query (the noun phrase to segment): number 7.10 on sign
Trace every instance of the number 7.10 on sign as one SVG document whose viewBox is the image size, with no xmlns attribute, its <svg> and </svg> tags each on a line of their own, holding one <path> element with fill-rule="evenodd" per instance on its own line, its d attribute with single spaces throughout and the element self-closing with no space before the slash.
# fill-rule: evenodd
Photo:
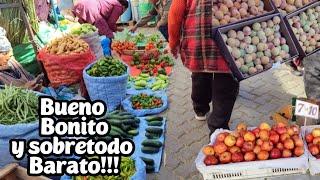
<svg viewBox="0 0 320 180">
<path fill-rule="evenodd" d="M 295 111 L 295 115 L 300 116 L 306 117 L 314 119 L 318 119 L 319 117 L 319 106 L 317 105 L 306 102 L 305 101 L 297 100 L 296 102 Z"/>
</svg>

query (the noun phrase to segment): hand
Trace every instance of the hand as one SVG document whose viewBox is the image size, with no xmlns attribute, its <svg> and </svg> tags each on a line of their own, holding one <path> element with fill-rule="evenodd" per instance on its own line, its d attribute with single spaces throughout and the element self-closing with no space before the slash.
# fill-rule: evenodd
<svg viewBox="0 0 320 180">
<path fill-rule="evenodd" d="M 173 49 L 170 48 L 169 44 L 168 43 L 165 49 L 164 48 L 164 52 L 166 55 L 169 51 L 174 57 L 175 58 L 177 59 L 178 57 L 180 47 L 178 46 Z"/>
<path fill-rule="evenodd" d="M 137 27 L 135 25 L 134 27 L 130 29 L 130 32 L 134 33 L 137 29 Z"/>
</svg>

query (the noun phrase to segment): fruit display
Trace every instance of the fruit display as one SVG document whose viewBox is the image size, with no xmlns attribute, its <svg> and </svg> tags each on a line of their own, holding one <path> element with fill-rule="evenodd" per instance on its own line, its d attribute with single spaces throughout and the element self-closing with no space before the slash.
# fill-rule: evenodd
<svg viewBox="0 0 320 180">
<path fill-rule="evenodd" d="M 212 10 L 214 14 L 213 16 L 212 23 L 214 27 L 227 24 L 236 22 L 243 19 L 256 17 L 257 16 L 262 15 L 267 13 L 265 2 L 266 1 L 258 0 L 214 0 Z"/>
<path fill-rule="evenodd" d="M 71 28 L 71 34 L 80 36 L 83 35 L 84 35 L 98 31 L 96 30 L 98 29 L 94 26 L 90 24 L 86 23 L 85 23 L 83 24 L 82 24 L 73 28 L 72 30 Z"/>
<path fill-rule="evenodd" d="M 76 37 L 71 35 L 67 35 L 60 38 L 55 39 L 48 44 L 45 49 L 46 52 L 50 54 L 59 55 L 67 55 L 75 53 L 82 53 L 86 52 L 89 48 L 89 46 L 85 41 L 80 39 Z"/>
<path fill-rule="evenodd" d="M 152 96 L 154 95 L 149 95 L 142 93 L 141 94 L 135 95 L 130 98 L 130 101 L 131 99 L 133 109 L 152 109 L 161 107 L 163 104 L 163 103 L 160 97 Z"/>
<path fill-rule="evenodd" d="M 288 21 L 291 27 L 296 39 L 298 40 L 301 47 L 303 51 L 307 54 L 311 53 L 320 47 L 320 4 L 316 7 L 307 9 L 306 11 L 294 16 L 289 18 Z"/>
<path fill-rule="evenodd" d="M 262 123 L 256 128 L 248 131 L 246 124 L 242 123 L 237 125 L 235 132 L 225 132 L 219 133 L 213 143 L 204 147 L 202 151 L 205 156 L 203 161 L 206 166 L 221 164 L 234 163 L 240 162 L 255 161 L 274 159 L 294 157 L 299 157 L 304 154 L 304 144 L 299 135 L 301 130 L 295 125 L 287 126 L 285 124 L 279 123 L 271 127 L 268 123 Z"/>
<path fill-rule="evenodd" d="M 305 138 L 306 144 L 307 142 L 309 152 L 317 159 L 320 159 L 320 128 L 313 128 L 311 132 L 307 133 L 306 132 Z"/>
<path fill-rule="evenodd" d="M 101 77 L 120 76 L 126 74 L 127 70 L 127 68 L 120 60 L 112 58 L 113 57 L 104 57 L 97 61 L 91 68 L 87 70 L 88 75 L 95 77 Z"/>
<path fill-rule="evenodd" d="M 290 49 L 288 45 L 286 40 L 280 30 L 280 26 L 281 18 L 278 16 L 274 16 L 273 18 L 267 21 L 263 22 L 258 22 L 254 23 L 250 26 L 246 26 L 241 29 L 237 30 L 230 30 L 225 33 L 222 33 L 223 40 L 227 46 L 227 48 L 235 62 L 236 66 L 237 66 L 244 76 L 248 76 L 253 75 L 264 70 L 272 67 L 272 63 L 277 62 L 281 62 L 286 59 L 290 58 Z"/>
<path fill-rule="evenodd" d="M 273 0 L 273 2 L 276 8 L 283 14 L 285 14 L 293 12 L 300 8 L 307 5 L 313 1 L 314 0 Z"/>
</svg>

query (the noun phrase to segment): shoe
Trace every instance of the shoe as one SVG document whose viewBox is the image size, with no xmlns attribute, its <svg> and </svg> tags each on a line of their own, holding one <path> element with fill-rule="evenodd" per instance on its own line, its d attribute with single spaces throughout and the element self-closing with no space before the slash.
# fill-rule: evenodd
<svg viewBox="0 0 320 180">
<path fill-rule="evenodd" d="M 201 113 L 197 114 L 195 114 L 195 119 L 199 121 L 206 121 L 207 119 L 207 114 L 204 114 L 204 115 Z"/>
</svg>

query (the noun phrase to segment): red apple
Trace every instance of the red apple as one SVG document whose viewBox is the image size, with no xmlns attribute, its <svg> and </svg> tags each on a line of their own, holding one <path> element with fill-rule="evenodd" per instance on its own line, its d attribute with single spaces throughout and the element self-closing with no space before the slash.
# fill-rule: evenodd
<svg viewBox="0 0 320 180">
<path fill-rule="evenodd" d="M 218 142 L 224 142 L 225 137 L 226 139 L 226 134 L 225 133 L 221 133 L 217 135 L 216 140 Z"/>
<path fill-rule="evenodd" d="M 242 122 L 238 124 L 236 128 L 236 131 L 240 132 L 248 130 L 247 129 L 247 125 L 243 122 Z"/>
<path fill-rule="evenodd" d="M 293 129 L 294 128 L 288 127 L 287 129 L 287 133 L 291 136 L 293 136 L 295 133 Z"/>
<path fill-rule="evenodd" d="M 262 151 L 258 153 L 257 158 L 259 160 L 267 160 L 269 157 L 269 153 L 266 151 Z"/>
<path fill-rule="evenodd" d="M 232 156 L 232 162 L 240 162 L 244 161 L 244 155 L 243 157 L 242 153 L 238 152 L 237 153 L 233 153 Z"/>
<path fill-rule="evenodd" d="M 204 160 L 204 164 L 207 166 L 214 165 L 218 164 L 218 161 L 216 157 L 212 155 L 208 155 L 210 156 L 206 156 Z"/>
<path fill-rule="evenodd" d="M 270 125 L 264 122 L 259 125 L 260 130 L 265 130 L 270 131 L 271 129 Z"/>
<path fill-rule="evenodd" d="M 288 126 L 284 123 L 280 122 L 276 124 L 276 127 L 279 128 L 279 127 L 282 128 Z"/>
<path fill-rule="evenodd" d="M 313 140 L 313 144 L 320 145 L 320 137 L 315 137 Z"/>
<path fill-rule="evenodd" d="M 244 140 L 248 142 L 249 141 L 255 141 L 255 135 L 251 132 L 249 131 L 245 133 L 244 136 Z"/>
<path fill-rule="evenodd" d="M 259 128 L 256 128 L 253 130 L 252 131 L 257 139 L 258 137 L 259 139 L 259 135 L 260 129 Z"/>
<path fill-rule="evenodd" d="M 291 128 L 293 129 L 294 133 L 294 134 L 298 135 L 300 132 L 300 128 L 296 125 L 292 125 Z"/>
<path fill-rule="evenodd" d="M 299 135 L 296 135 L 296 134 L 290 137 L 294 140 L 299 139 L 300 139 Z"/>
<path fill-rule="evenodd" d="M 277 148 L 273 148 L 270 153 L 271 160 L 272 159 L 276 159 L 281 158 L 282 155 L 280 150 Z"/>
<path fill-rule="evenodd" d="M 227 151 L 227 147 L 224 143 L 220 142 L 217 142 L 214 146 L 214 151 L 219 154 L 223 153 L 223 152 Z"/>
<path fill-rule="evenodd" d="M 208 145 L 204 147 L 202 151 L 204 154 L 208 156 L 209 155 L 214 155 L 215 154 L 213 146 L 209 145 Z"/>
<path fill-rule="evenodd" d="M 223 152 L 222 155 L 221 153 L 219 157 L 220 163 L 225 164 L 230 163 L 232 159 L 232 157 L 230 152 Z"/>
<path fill-rule="evenodd" d="M 248 152 L 253 151 L 254 147 L 254 143 L 252 142 L 246 142 L 243 144 L 242 151 L 244 152 Z"/>
<path fill-rule="evenodd" d="M 305 138 L 307 143 L 312 143 L 314 138 L 312 134 L 310 133 L 306 135 Z"/>
<path fill-rule="evenodd" d="M 319 154 L 319 148 L 317 147 L 318 146 L 313 144 L 309 146 L 309 150 L 312 155 L 314 156 Z"/>
<path fill-rule="evenodd" d="M 304 143 L 303 145 L 303 140 L 299 138 L 298 139 L 294 139 L 294 143 L 296 147 L 303 147 Z"/>
<path fill-rule="evenodd" d="M 262 145 L 261 146 L 261 150 L 263 151 L 267 151 L 268 152 L 272 150 L 273 146 L 273 144 L 269 141 L 264 141 Z"/>
<path fill-rule="evenodd" d="M 284 142 L 284 146 L 285 148 L 290 150 L 294 149 L 294 143 L 292 139 L 286 139 Z"/>
<path fill-rule="evenodd" d="M 254 152 L 246 152 L 244 156 L 244 160 L 247 161 L 254 161 L 256 158 L 256 156 Z"/>
<path fill-rule="evenodd" d="M 264 142 L 260 139 L 259 138 L 256 142 L 257 145 L 261 146 L 263 143 Z"/>
<path fill-rule="evenodd" d="M 290 138 L 289 134 L 285 133 L 283 134 L 281 134 L 280 137 L 280 141 L 283 142 L 287 139 Z"/>
<path fill-rule="evenodd" d="M 284 149 L 284 145 L 283 144 L 279 142 L 280 143 L 277 143 L 276 147 L 280 150 L 282 151 Z"/>
<path fill-rule="evenodd" d="M 243 146 L 244 142 L 244 138 L 242 137 L 238 137 L 236 142 L 236 146 L 240 148 Z"/>
<path fill-rule="evenodd" d="M 287 129 L 284 127 L 277 127 L 276 132 L 280 135 L 287 133 Z"/>
<path fill-rule="evenodd" d="M 270 136 L 270 140 L 273 144 L 277 144 L 279 142 L 280 136 L 279 135 L 275 133 L 276 134 L 271 134 Z"/>
<path fill-rule="evenodd" d="M 292 152 L 290 150 L 286 149 L 285 148 L 282 152 L 282 156 L 283 158 L 287 158 L 292 157 Z"/>
<path fill-rule="evenodd" d="M 253 150 L 254 153 L 257 154 L 261 151 L 261 147 L 257 145 L 256 145 Z"/>
<path fill-rule="evenodd" d="M 277 134 L 278 133 L 274 130 L 272 130 L 268 133 L 271 135 Z"/>
<path fill-rule="evenodd" d="M 259 135 L 260 139 L 264 141 L 270 140 L 269 139 L 269 135 L 270 137 L 269 132 L 270 131 L 264 130 L 260 130 Z"/>
<path fill-rule="evenodd" d="M 233 135 L 229 134 L 224 140 L 224 143 L 229 147 L 231 147 L 235 145 L 236 143 L 236 139 Z"/>
<path fill-rule="evenodd" d="M 304 148 L 302 147 L 296 147 L 294 150 L 294 152 L 295 156 L 299 157 L 304 154 Z"/>
<path fill-rule="evenodd" d="M 234 146 L 230 148 L 229 147 L 229 152 L 233 154 L 234 153 L 241 152 L 241 149 L 239 147 L 235 146 Z"/>
</svg>

